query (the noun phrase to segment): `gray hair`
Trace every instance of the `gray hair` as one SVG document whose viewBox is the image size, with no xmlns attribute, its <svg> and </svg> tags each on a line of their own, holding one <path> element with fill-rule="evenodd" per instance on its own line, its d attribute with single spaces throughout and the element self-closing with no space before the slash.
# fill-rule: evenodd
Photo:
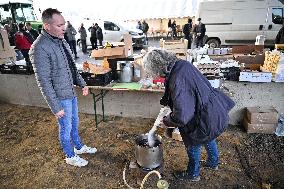
<svg viewBox="0 0 284 189">
<path fill-rule="evenodd" d="M 160 73 L 168 73 L 171 71 L 166 69 L 169 65 L 173 65 L 178 59 L 174 53 L 169 52 L 165 50 L 159 49 L 154 49 L 145 54 L 145 55 L 143 59 L 143 62 L 146 73 L 149 76 L 158 76 L 162 74 Z"/>
<path fill-rule="evenodd" d="M 45 10 L 44 10 L 42 14 L 42 19 L 43 23 L 48 23 L 49 25 L 52 21 L 52 18 L 54 14 L 56 14 L 60 15 L 62 13 L 56 9 L 49 8 Z"/>
</svg>

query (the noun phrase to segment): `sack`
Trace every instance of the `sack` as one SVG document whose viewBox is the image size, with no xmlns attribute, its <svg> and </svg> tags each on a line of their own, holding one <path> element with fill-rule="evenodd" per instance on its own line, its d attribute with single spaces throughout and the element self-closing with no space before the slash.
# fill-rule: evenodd
<svg viewBox="0 0 284 189">
<path fill-rule="evenodd" d="M 170 26 L 168 29 L 168 32 L 172 32 L 172 28 Z"/>
</svg>

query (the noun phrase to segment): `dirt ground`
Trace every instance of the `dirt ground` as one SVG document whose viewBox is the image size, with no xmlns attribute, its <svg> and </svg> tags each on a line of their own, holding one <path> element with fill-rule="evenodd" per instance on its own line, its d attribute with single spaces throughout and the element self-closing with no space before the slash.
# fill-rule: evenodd
<svg viewBox="0 0 284 189">
<path fill-rule="evenodd" d="M 134 141 L 138 135 L 145 133 L 150 129 L 154 121 L 153 119 L 141 119 L 114 117 L 107 117 L 108 121 L 100 124 L 96 129 L 93 115 L 80 114 L 80 130 L 81 137 L 85 144 L 97 147 L 98 153 L 91 155 L 81 155 L 90 162 L 86 167 L 78 168 L 66 164 L 58 140 L 58 128 L 55 118 L 48 109 L 0 103 L 0 188 L 81 188 L 108 189 L 127 188 L 123 181 L 122 173 L 124 168 L 130 161 L 135 159 L 134 151 L 135 145 Z M 230 126 L 218 139 L 221 163 L 218 172 L 201 168 L 201 181 L 195 183 L 175 180 L 172 174 L 173 170 L 186 168 L 187 162 L 186 153 L 182 143 L 163 137 L 164 167 L 163 178 L 169 182 L 171 189 L 214 188 L 284 188 L 284 137 L 279 137 L 275 135 L 253 134 L 248 135 L 240 128 L 236 126 Z M 139 188 L 133 170 L 126 169 L 126 179 L 128 184 L 134 188 Z M 146 182 L 145 188 L 156 188 L 157 177 L 153 175 L 150 180 Z M 206 157 L 203 151 L 202 160 Z M 158 133 L 163 136 L 162 130 Z"/>
</svg>

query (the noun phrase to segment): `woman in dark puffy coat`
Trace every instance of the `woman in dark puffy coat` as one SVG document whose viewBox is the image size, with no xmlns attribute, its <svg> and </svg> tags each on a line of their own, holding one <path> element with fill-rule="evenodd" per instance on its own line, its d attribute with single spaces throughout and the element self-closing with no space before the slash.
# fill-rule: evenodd
<svg viewBox="0 0 284 189">
<path fill-rule="evenodd" d="M 147 53 L 143 60 L 146 72 L 153 77 L 160 75 L 160 76 L 164 75 L 166 78 L 164 95 L 160 101 L 161 105 L 168 106 L 170 107 L 172 111 L 168 116 L 163 119 L 164 125 L 168 127 L 178 127 L 188 154 L 189 161 L 186 171 L 175 171 L 174 176 L 178 179 L 183 180 L 196 181 L 200 181 L 200 163 L 201 149 L 202 145 L 205 146 L 207 153 L 206 167 L 216 170 L 218 169 L 219 159 L 217 144 L 215 139 L 225 130 L 228 125 L 229 118 L 228 114 L 235 104 L 232 100 L 219 90 L 212 87 L 207 79 L 201 73 L 198 69 L 194 67 L 191 63 L 184 60 L 178 59 L 175 55 L 164 50 L 155 49 Z"/>
</svg>

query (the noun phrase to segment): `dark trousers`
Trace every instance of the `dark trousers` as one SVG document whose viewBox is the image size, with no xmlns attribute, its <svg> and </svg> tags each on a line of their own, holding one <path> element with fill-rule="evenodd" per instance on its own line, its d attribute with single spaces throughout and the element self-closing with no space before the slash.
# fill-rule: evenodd
<svg viewBox="0 0 284 189">
<path fill-rule="evenodd" d="M 24 58 L 25 58 L 27 69 L 27 71 L 31 73 L 33 70 L 31 62 L 29 56 L 29 49 L 22 49 L 21 52 Z"/>
<path fill-rule="evenodd" d="M 90 39 L 93 51 L 95 49 L 97 49 L 97 38 L 91 37 Z"/>
<path fill-rule="evenodd" d="M 75 56 L 76 58 L 77 56 L 76 45 L 76 41 L 74 40 L 70 41 L 69 40 L 69 45 L 71 49 L 71 50 Z"/>
<path fill-rule="evenodd" d="M 204 44 L 203 43 L 204 38 L 202 37 L 197 37 L 196 40 L 196 48 L 201 47 L 203 47 Z"/>
<path fill-rule="evenodd" d="M 191 49 L 192 37 L 189 35 L 185 35 L 185 39 L 189 40 L 188 41 L 188 45 L 187 49 Z"/>
<path fill-rule="evenodd" d="M 145 41 L 144 42 L 145 45 L 148 45 L 148 38 L 147 33 L 148 32 L 144 33 L 145 37 Z"/>
<path fill-rule="evenodd" d="M 87 48 L 86 39 L 81 39 L 81 43 L 82 51 L 83 53 L 87 53 Z"/>
<path fill-rule="evenodd" d="M 99 41 L 99 45 L 102 46 L 103 46 L 102 43 L 103 39 L 98 39 Z"/>
</svg>

